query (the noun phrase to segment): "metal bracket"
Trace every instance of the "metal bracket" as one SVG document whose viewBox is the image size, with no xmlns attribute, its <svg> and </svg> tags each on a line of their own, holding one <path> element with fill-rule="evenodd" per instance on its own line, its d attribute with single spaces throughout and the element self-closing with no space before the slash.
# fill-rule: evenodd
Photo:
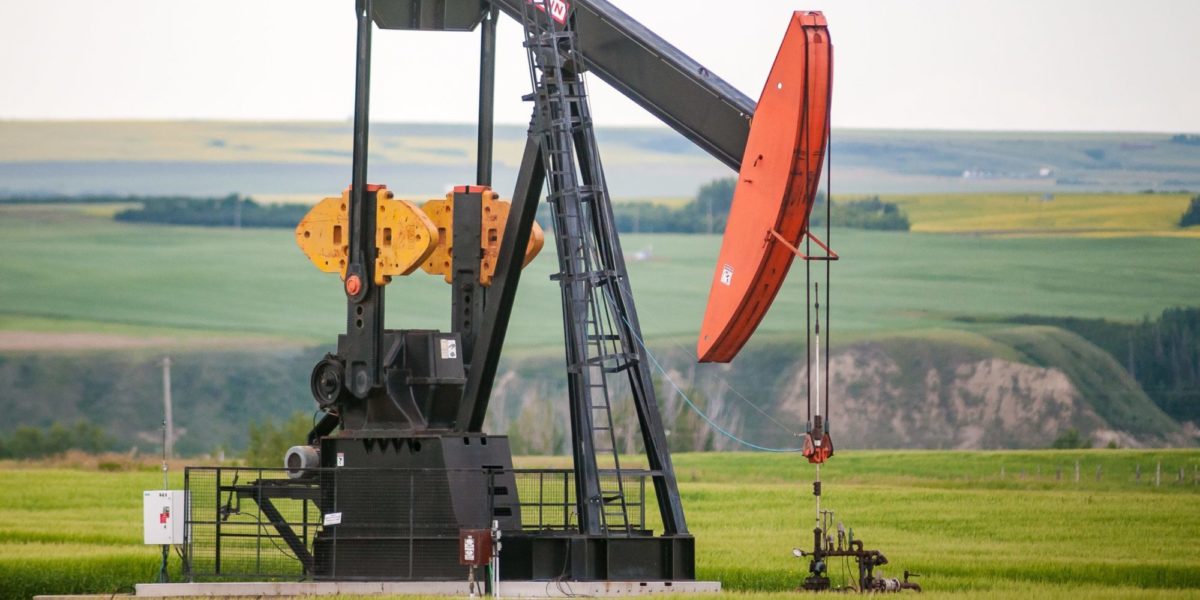
<svg viewBox="0 0 1200 600">
<path fill-rule="evenodd" d="M 825 256 L 809 256 L 802 251 L 796 246 L 792 244 L 776 231 L 772 229 L 767 239 L 773 238 L 783 245 L 795 255 L 805 261 L 836 261 L 840 259 L 839 255 L 830 249 L 828 245 L 812 234 L 810 230 L 806 230 L 804 234 L 805 239 L 813 241 L 825 252 Z"/>
</svg>

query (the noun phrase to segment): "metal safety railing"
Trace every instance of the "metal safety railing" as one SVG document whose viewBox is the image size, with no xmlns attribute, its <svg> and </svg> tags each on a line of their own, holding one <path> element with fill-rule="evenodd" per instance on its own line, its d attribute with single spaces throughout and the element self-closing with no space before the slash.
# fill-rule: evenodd
<svg viewBox="0 0 1200 600">
<path fill-rule="evenodd" d="M 457 543 L 460 528 L 489 528 L 494 520 L 507 534 L 554 535 L 579 532 L 574 473 L 568 469 L 488 469 L 476 470 L 336 468 L 307 469 L 301 478 L 290 478 L 286 469 L 235 467 L 190 467 L 185 470 L 187 540 L 183 548 L 184 574 L 189 581 L 232 579 L 287 580 L 378 578 L 380 571 L 397 580 L 458 576 Z M 653 474 L 647 471 L 621 471 L 633 536 L 646 534 L 646 480 Z M 601 472 L 601 478 L 616 481 L 617 472 Z"/>
</svg>

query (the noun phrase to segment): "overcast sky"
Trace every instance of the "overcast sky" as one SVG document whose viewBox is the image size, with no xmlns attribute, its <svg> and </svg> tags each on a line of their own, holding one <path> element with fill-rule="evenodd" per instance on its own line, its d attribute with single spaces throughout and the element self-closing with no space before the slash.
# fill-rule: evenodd
<svg viewBox="0 0 1200 600">
<path fill-rule="evenodd" d="M 1200 2 L 1189 0 L 801 0 L 613 0 L 618 6 L 756 99 L 793 9 L 824 10 L 836 49 L 834 126 L 884 128 L 1200 132 Z M 354 0 L 1 0 L 0 9 L 0 119 L 347 119 L 353 108 Z M 475 120 L 478 35 L 383 31 L 375 36 L 373 119 L 393 121 L 471 122 Z M 500 30 L 497 119 L 503 123 L 527 123 L 530 108 L 518 99 L 529 87 L 518 26 L 505 19 Z M 593 81 L 594 113 L 600 125 L 647 125 L 656 120 L 597 81 Z"/>
</svg>

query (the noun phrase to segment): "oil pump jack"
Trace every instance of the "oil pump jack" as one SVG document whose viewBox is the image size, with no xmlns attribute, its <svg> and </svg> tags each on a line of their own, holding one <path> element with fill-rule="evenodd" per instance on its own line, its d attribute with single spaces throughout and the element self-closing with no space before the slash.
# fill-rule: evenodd
<svg viewBox="0 0 1200 600">
<path fill-rule="evenodd" d="M 828 138 L 828 111 L 832 50 L 821 13 L 795 12 L 759 103 L 753 101 L 605 0 L 356 0 L 357 54 L 352 184 L 339 196 L 321 201 L 296 229 L 298 244 L 319 269 L 341 275 L 347 303 L 347 328 L 333 352 L 315 366 L 311 380 L 313 395 L 323 414 L 303 444 L 290 450 L 285 461 L 291 475 L 319 479 L 319 505 L 339 507 L 339 524 L 317 534 L 310 553 L 303 543 L 287 539 L 306 572 L 318 578 L 453 579 L 462 576 L 456 555 L 458 529 L 492 528 L 503 532 L 500 572 L 505 579 L 636 580 L 693 580 L 695 544 L 684 515 L 594 131 L 585 74 L 593 73 L 739 174 L 736 204 L 745 216 L 732 216 L 701 339 L 701 360 L 730 361 L 769 307 L 801 242 L 810 238 L 807 226 Z M 371 43 L 373 29 L 463 32 L 481 29 L 477 180 L 423 206 L 399 199 L 367 177 Z M 483 433 L 483 425 L 522 268 L 541 248 L 543 236 L 533 217 L 544 191 L 550 206 L 561 296 L 572 451 L 571 514 L 561 529 L 533 530 L 524 522 L 507 437 Z M 496 24 L 502 14 L 522 24 L 531 80 L 532 121 L 510 205 L 491 190 Z M 450 331 L 386 329 L 383 298 L 390 280 L 420 270 L 443 276 L 452 286 Z M 614 436 L 612 407 L 615 401 L 633 402 L 647 469 L 623 469 Z M 632 474 L 650 479 L 663 532 L 656 536 L 629 515 Z M 389 473 L 421 471 L 424 484 L 404 498 L 394 498 Z M 415 508 L 433 530 L 396 522 Z M 258 498 L 285 493 L 274 482 L 259 483 Z M 368 477 L 336 476 L 356 469 L 371 470 Z"/>
</svg>

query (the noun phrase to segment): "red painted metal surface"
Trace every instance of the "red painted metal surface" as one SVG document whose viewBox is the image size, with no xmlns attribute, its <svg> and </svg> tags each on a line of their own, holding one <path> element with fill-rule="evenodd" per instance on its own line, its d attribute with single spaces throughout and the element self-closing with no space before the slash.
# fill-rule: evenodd
<svg viewBox="0 0 1200 600">
<path fill-rule="evenodd" d="M 756 108 L 712 285 L 697 348 L 700 362 L 727 362 L 733 359 L 756 329 L 775 298 L 795 256 L 793 249 L 798 248 L 808 235 L 808 221 L 819 182 L 829 134 L 828 120 L 832 74 L 832 49 L 824 16 L 816 12 L 795 12 Z"/>
</svg>

